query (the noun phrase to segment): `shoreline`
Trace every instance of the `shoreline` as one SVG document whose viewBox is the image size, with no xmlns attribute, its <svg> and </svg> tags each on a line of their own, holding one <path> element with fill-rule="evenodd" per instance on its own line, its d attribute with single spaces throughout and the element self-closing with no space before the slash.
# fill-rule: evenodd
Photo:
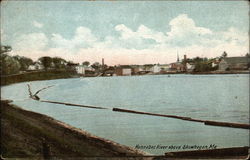
<svg viewBox="0 0 250 160">
<path fill-rule="evenodd" d="M 111 157 L 138 157 L 149 156 L 151 155 L 141 150 L 136 149 L 128 146 L 123 145 L 107 139 L 95 136 L 88 132 L 69 125 L 46 115 L 26 110 L 19 107 L 9 103 L 12 101 L 5 100 L 1 100 L 1 125 L 2 133 L 1 131 L 2 142 L 3 142 L 1 147 L 2 151 L 2 157 L 11 158 L 20 157 L 32 157 L 41 158 L 44 156 L 42 144 L 44 139 L 50 147 L 50 151 L 49 156 L 56 158 L 68 157 Z"/>
<path fill-rule="evenodd" d="M 9 104 L 13 101 L 5 100 L 1 100 L 1 158 L 23 158 L 43 160 L 44 159 L 102 159 L 131 160 L 129 159 L 138 160 L 150 160 L 159 159 L 157 160 L 173 159 L 173 160 L 186 158 L 197 159 L 223 158 L 230 159 L 246 159 L 249 154 L 249 146 L 242 147 L 201 150 L 180 151 L 172 152 L 166 152 L 165 155 L 153 155 L 138 149 L 123 145 L 110 140 L 93 135 L 90 133 L 81 129 L 74 127 L 46 115 L 23 109 L 13 104 Z"/>
<path fill-rule="evenodd" d="M 75 72 L 62 70 L 52 70 L 48 71 L 42 71 L 30 72 L 12 75 L 9 75 L 1 76 L 1 86 L 6 86 L 6 85 L 18 83 L 23 82 L 28 82 L 41 80 L 45 80 L 62 79 L 69 78 L 88 77 L 97 77 L 99 76 L 91 75 L 84 75 L 76 74 Z M 178 74 L 197 75 L 205 75 L 224 74 L 250 74 L 250 71 L 248 70 L 241 70 L 237 71 L 218 71 L 198 72 L 170 72 L 158 73 L 138 74 L 133 74 L 130 76 L 134 76 L 155 75 L 165 75 Z M 111 76 L 100 76 L 103 77 L 113 77 Z"/>
</svg>

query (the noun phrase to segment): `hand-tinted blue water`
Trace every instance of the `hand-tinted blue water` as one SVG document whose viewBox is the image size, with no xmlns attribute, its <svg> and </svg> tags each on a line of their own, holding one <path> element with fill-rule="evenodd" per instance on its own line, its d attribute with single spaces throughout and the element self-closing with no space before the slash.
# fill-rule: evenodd
<svg viewBox="0 0 250 160">
<path fill-rule="evenodd" d="M 119 143 L 135 147 L 136 145 L 153 146 L 159 145 L 166 146 L 170 146 L 197 145 L 201 146 L 215 144 L 218 148 L 242 146 L 249 146 L 249 130 L 211 126 L 207 126 L 201 123 L 192 122 L 168 118 L 115 112 L 111 111 L 113 107 L 127 109 L 164 114 L 169 114 L 185 116 L 206 120 L 210 120 L 245 123 L 249 123 L 249 75 L 172 75 L 169 77 L 165 75 L 157 76 L 110 77 L 65 79 L 45 81 L 38 81 L 21 83 L 7 86 L 1 88 L 3 98 L 14 100 L 14 103 L 26 109 L 34 111 L 48 115 L 76 127 L 90 132 L 98 136 L 113 140 Z M 102 110 L 73 107 L 62 105 L 45 103 L 32 100 L 28 98 L 27 84 L 31 84 L 33 92 L 49 85 L 56 85 L 39 93 L 40 99 L 87 105 L 106 107 L 110 109 Z M 184 150 L 180 149 L 175 150 L 167 148 L 168 149 L 144 149 L 145 151 L 155 154 L 162 154 L 168 151 Z"/>
</svg>

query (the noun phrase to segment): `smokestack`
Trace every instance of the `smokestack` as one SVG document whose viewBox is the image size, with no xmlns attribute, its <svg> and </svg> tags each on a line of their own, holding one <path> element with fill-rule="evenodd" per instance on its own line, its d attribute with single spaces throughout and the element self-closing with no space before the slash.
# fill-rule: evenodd
<svg viewBox="0 0 250 160">
<path fill-rule="evenodd" d="M 188 56 L 184 55 L 184 71 L 187 71 L 187 57 Z"/>
<path fill-rule="evenodd" d="M 102 66 L 104 66 L 104 58 L 102 58 Z"/>
</svg>

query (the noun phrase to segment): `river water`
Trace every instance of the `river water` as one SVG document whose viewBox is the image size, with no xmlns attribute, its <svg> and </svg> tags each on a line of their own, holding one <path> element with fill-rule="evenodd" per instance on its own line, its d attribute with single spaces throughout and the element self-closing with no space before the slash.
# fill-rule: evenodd
<svg viewBox="0 0 250 160">
<path fill-rule="evenodd" d="M 140 146 L 141 149 L 152 154 L 163 154 L 168 151 L 175 151 L 187 149 L 183 145 L 197 147 L 215 146 L 218 148 L 228 147 L 249 146 L 249 130 L 223 127 L 209 126 L 200 123 L 168 118 L 117 112 L 112 111 L 112 107 L 163 114 L 168 114 L 184 116 L 205 120 L 210 120 L 230 122 L 249 123 L 249 75 L 241 75 L 233 74 L 231 75 L 170 75 L 138 76 L 116 77 L 100 77 L 65 79 L 27 82 L 6 86 L 1 88 L 1 97 L 14 100 L 13 103 L 25 109 L 48 115 L 76 127 L 87 131 L 95 135 L 126 145 L 133 147 Z M 50 85 L 55 85 L 39 93 L 39 97 L 43 100 L 48 100 L 87 105 L 105 107 L 109 109 L 102 110 L 74 107 L 57 104 L 52 104 L 36 101 L 29 99 L 27 84 L 30 84 L 33 92 Z M 166 146 L 161 148 L 158 146 Z"/>
</svg>

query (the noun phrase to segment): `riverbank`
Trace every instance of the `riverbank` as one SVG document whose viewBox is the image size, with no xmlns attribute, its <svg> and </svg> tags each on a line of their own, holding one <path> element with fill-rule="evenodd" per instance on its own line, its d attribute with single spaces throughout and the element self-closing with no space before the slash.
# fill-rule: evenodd
<svg viewBox="0 0 250 160">
<path fill-rule="evenodd" d="M 22 109 L 14 105 L 9 103 L 9 101 L 3 100 L 1 102 L 1 144 L 2 157 L 11 158 L 30 158 L 43 159 L 44 156 L 58 158 L 68 158 L 91 157 L 114 157 L 121 158 L 125 157 L 143 156 L 147 154 L 142 151 L 129 147 L 122 145 L 112 141 L 97 137 L 85 131 L 76 128 L 61 122 L 52 118 L 48 116 L 33 112 Z M 140 159 L 139 157 L 136 158 Z"/>
<path fill-rule="evenodd" d="M 11 75 L 1 76 L 1 86 L 5 85 L 9 85 L 10 84 L 24 82 L 29 81 L 44 80 L 59 79 L 68 78 L 72 78 L 79 77 L 76 73 L 75 71 L 71 70 L 50 70 L 46 71 L 39 71 L 27 72 L 19 74 Z"/>
<path fill-rule="evenodd" d="M 27 72 L 19 74 L 3 76 L 1 76 L 1 86 L 16 83 L 24 82 L 28 81 L 45 80 L 59 79 L 68 78 L 74 78 L 82 76 L 83 77 L 98 77 L 98 75 L 80 75 L 75 72 L 76 71 L 68 70 L 51 70 L 47 71 L 41 71 Z M 242 70 L 240 71 L 218 71 L 198 72 L 170 72 L 156 73 L 140 74 L 140 76 L 147 75 L 160 75 L 183 74 L 200 75 L 219 74 L 250 74 L 250 71 L 248 70 Z M 131 75 L 134 76 L 138 76 L 137 74 L 135 75 Z"/>
<path fill-rule="evenodd" d="M 71 126 L 45 115 L 25 110 L 22 109 L 10 103 L 10 101 L 5 100 L 1 100 L 1 154 L 2 158 L 17 158 L 40 159 L 108 159 L 119 159 L 123 160 L 130 159 L 134 159 L 138 160 L 143 159 L 150 160 L 157 159 L 161 160 L 168 159 L 174 159 L 172 160 L 187 158 L 195 159 L 206 158 L 213 158 L 242 159 L 246 159 L 248 154 L 249 147 L 228 148 L 222 149 L 175 152 L 169 152 L 164 155 L 156 156 L 157 155 L 152 156 L 142 151 L 108 140 L 94 136 L 87 132 Z"/>
</svg>

